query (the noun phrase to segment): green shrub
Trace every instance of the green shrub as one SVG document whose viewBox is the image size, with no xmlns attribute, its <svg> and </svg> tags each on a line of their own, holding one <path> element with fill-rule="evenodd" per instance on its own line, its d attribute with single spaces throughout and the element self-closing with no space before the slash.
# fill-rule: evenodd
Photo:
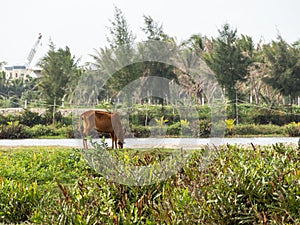
<svg viewBox="0 0 300 225">
<path fill-rule="evenodd" d="M 34 212 L 40 198 L 39 194 L 37 192 L 37 183 L 35 182 L 28 184 L 17 181 L 7 179 L 0 176 L 0 222 L 3 222 L 7 224 L 24 222 L 29 220 Z"/>
<path fill-rule="evenodd" d="M 300 166 L 299 161 L 300 153 L 298 149 L 277 144 L 272 147 L 260 149 L 245 149 L 234 146 L 229 146 L 229 148 L 222 148 L 216 161 L 206 171 L 205 184 L 201 190 L 202 194 L 199 200 L 203 205 L 200 215 L 204 220 L 204 224 L 298 224 L 300 221 L 299 213 L 300 201 L 299 197 L 300 189 L 299 181 L 300 177 Z"/>
<path fill-rule="evenodd" d="M 59 148 L 51 149 L 47 147 L 35 147 L 37 148 L 26 147 L 22 148 L 0 149 L 0 223 L 9 224 L 18 224 L 24 222 L 40 223 L 42 214 L 42 206 L 46 211 L 48 207 L 56 207 L 57 203 L 58 189 L 55 179 L 59 180 L 64 184 L 73 183 L 77 177 L 85 173 L 86 163 L 81 159 L 79 153 L 70 149 Z M 50 197 L 47 200 L 48 205 L 43 205 L 44 197 Z"/>
<path fill-rule="evenodd" d="M 133 132 L 134 137 L 142 138 L 149 137 L 151 135 L 151 131 L 150 131 L 149 127 L 143 126 L 132 126 L 131 129 L 132 134 Z"/>
<path fill-rule="evenodd" d="M 30 110 L 25 110 L 20 116 L 20 123 L 30 127 L 32 127 L 37 124 L 41 124 L 42 122 L 42 118 L 38 113 L 29 111 Z"/>
<path fill-rule="evenodd" d="M 4 115 L 3 121 L 4 119 L 3 123 L 4 122 L 3 124 L 7 125 L 8 122 L 15 122 L 20 120 L 18 119 L 20 119 L 18 114 L 9 114 L 5 116 Z"/>
<path fill-rule="evenodd" d="M 243 224 L 300 224 L 299 210 L 300 206 L 300 146 L 285 146 L 281 143 L 276 145 L 263 147 L 254 146 L 250 148 L 227 145 L 219 147 L 213 158 L 207 166 L 203 168 L 203 154 L 213 149 L 206 148 L 193 152 L 189 159 L 177 173 L 159 182 L 144 186 L 133 186 L 120 184 L 112 181 L 115 177 L 105 177 L 88 166 L 81 153 L 77 150 L 39 148 L 4 151 L 0 151 L 0 223 L 71 224 Z M 171 154 L 172 150 L 163 149 L 147 151 L 123 149 L 118 151 L 108 150 L 111 156 L 118 159 L 122 168 L 125 164 L 133 166 L 148 166 L 159 163 Z M 126 168 L 120 171 L 113 167 L 115 173 L 129 174 Z M 101 148 L 100 154 L 106 149 Z"/>
<path fill-rule="evenodd" d="M 206 106 L 197 106 L 198 116 L 199 120 L 207 120 L 211 118 L 211 110 L 209 106 L 205 105 Z"/>
<path fill-rule="evenodd" d="M 57 131 L 56 131 L 59 136 L 67 138 L 74 138 L 75 134 L 74 133 L 73 127 L 69 125 L 70 126 L 63 126 L 57 129 Z"/>
<path fill-rule="evenodd" d="M 67 126 L 72 125 L 72 118 L 73 120 L 72 116 L 63 116 L 65 117 L 61 117 L 61 121 L 60 121 L 62 125 Z"/>
<path fill-rule="evenodd" d="M 180 136 L 181 134 L 181 124 L 182 123 L 178 122 L 176 123 L 175 123 L 167 127 L 167 135 L 176 136 Z"/>
<path fill-rule="evenodd" d="M 56 127 L 52 125 L 43 125 L 39 124 L 34 126 L 28 131 L 30 132 L 32 137 L 36 137 L 49 136 L 55 136 L 59 135 L 59 133 Z"/>
<path fill-rule="evenodd" d="M 0 114 L 0 124 L 2 125 L 6 125 L 8 121 L 7 120 L 7 119 L 4 115 Z"/>
<path fill-rule="evenodd" d="M 12 139 L 27 138 L 31 137 L 31 133 L 29 131 L 28 127 L 24 125 L 19 123 L 19 121 L 16 121 L 12 122 L 8 122 L 7 125 L 0 125 L 0 139 Z"/>
<path fill-rule="evenodd" d="M 192 126 L 192 130 L 196 137 L 209 137 L 211 133 L 211 127 L 212 125 L 210 121 L 208 120 L 202 120 L 198 121 L 194 121 L 195 126 Z M 199 124 L 199 128 L 197 128 L 197 123 Z"/>
<path fill-rule="evenodd" d="M 296 123 L 297 122 L 293 122 L 285 126 L 285 129 L 288 135 L 292 137 L 299 137 L 300 135 L 300 122 Z"/>
<path fill-rule="evenodd" d="M 40 124 L 49 125 L 53 123 L 53 113 L 49 108 L 46 112 L 41 115 L 42 117 L 42 123 Z M 58 110 L 55 114 L 55 121 L 57 122 L 61 122 L 63 117 L 62 116 L 61 112 L 59 111 Z"/>
<path fill-rule="evenodd" d="M 234 126 L 231 132 L 234 135 L 284 135 L 285 133 L 285 129 L 282 127 L 277 125 L 273 125 L 269 124 L 265 125 L 245 124 L 240 124 L 235 126 Z"/>
</svg>

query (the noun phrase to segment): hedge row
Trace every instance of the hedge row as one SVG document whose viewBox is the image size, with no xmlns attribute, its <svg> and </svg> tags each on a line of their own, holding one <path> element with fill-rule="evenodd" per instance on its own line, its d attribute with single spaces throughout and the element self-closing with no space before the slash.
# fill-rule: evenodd
<svg viewBox="0 0 300 225">
<path fill-rule="evenodd" d="M 165 106 L 151 105 L 137 105 L 127 109 L 125 117 L 129 120 L 130 128 L 130 135 L 137 137 L 164 136 L 180 136 L 207 137 L 211 136 L 212 125 L 210 118 L 210 108 L 207 106 L 197 106 L 193 112 L 195 115 L 184 113 L 184 109 L 179 109 L 169 105 Z M 299 136 L 300 132 L 300 124 L 296 123 L 300 121 L 299 108 L 293 108 L 294 115 L 285 110 L 261 108 L 251 105 L 239 105 L 239 124 L 230 129 L 223 124 L 213 124 L 214 131 L 214 135 L 276 135 Z M 52 113 L 49 111 L 41 115 L 37 113 L 26 110 L 21 115 L 10 115 L 6 116 L 0 115 L 0 138 L 21 138 L 47 136 L 58 136 L 70 137 L 74 136 L 71 126 L 72 122 L 72 117 L 63 117 L 60 112 L 54 114 L 58 123 L 57 127 L 51 127 L 52 121 Z M 230 117 L 232 110 L 232 106 L 228 106 L 227 112 Z M 65 128 L 66 133 L 62 133 Z"/>
<path fill-rule="evenodd" d="M 126 137 L 137 137 L 141 138 L 154 137 L 164 137 L 168 136 L 177 137 L 211 137 L 211 124 L 207 121 L 200 121 L 197 126 L 194 124 L 187 126 L 188 125 L 183 125 L 179 122 L 169 126 L 132 126 L 130 133 Z M 72 125 L 66 126 L 41 125 L 41 124 L 31 127 L 21 124 L 17 121 L 13 122 L 10 122 L 6 125 L 0 125 L 0 139 L 34 138 L 54 136 L 58 136 L 67 138 L 80 137 L 80 134 L 75 134 Z M 271 125 L 260 125 L 248 124 L 250 125 L 243 124 L 235 126 L 231 129 L 226 128 L 223 132 L 218 135 L 232 136 L 245 135 L 267 135 L 299 137 L 300 135 L 300 123 L 291 123 L 285 126 Z"/>
<path fill-rule="evenodd" d="M 68 138 L 73 138 L 74 134 L 73 130 L 71 126 L 63 126 L 43 125 L 39 124 L 32 127 L 27 126 L 19 123 L 18 121 L 13 121 L 15 122 L 10 122 L 9 121 L 7 125 L 0 125 L 0 139 L 11 139 L 30 138 L 34 138 L 54 136 L 58 136 Z"/>
<path fill-rule="evenodd" d="M 7 116 L 1 115 L 0 116 L 0 124 L 5 125 L 6 125 L 11 122 L 16 122 L 17 120 L 19 124 L 25 125 L 29 127 L 32 127 L 36 125 L 51 125 L 53 121 L 53 113 L 49 110 L 48 110 L 44 113 L 40 115 L 39 113 L 30 111 L 31 110 L 25 110 L 20 114 L 8 114 Z M 70 117 L 63 117 L 61 113 L 59 111 L 55 113 L 55 118 L 56 122 L 62 125 L 71 125 L 72 123 L 72 118 Z"/>
<path fill-rule="evenodd" d="M 211 116 L 211 111 L 209 106 L 194 106 L 192 112 L 196 115 L 191 115 L 190 107 L 184 107 L 168 105 L 163 106 L 159 105 L 141 105 L 137 104 L 129 108 L 119 106 L 125 113 L 131 124 L 135 126 L 142 126 L 151 124 L 156 119 L 163 117 L 168 120 L 168 125 L 174 124 L 182 120 L 187 119 L 187 117 L 200 120 L 210 120 Z M 272 124 L 282 126 L 294 122 L 300 122 L 300 107 L 295 106 L 289 107 L 274 108 L 267 106 L 260 106 L 248 104 L 238 104 L 238 111 L 239 123 L 244 124 Z M 48 125 L 52 123 L 52 112 L 48 110 L 45 114 L 40 115 L 37 113 L 26 110 L 21 115 L 10 115 L 6 116 L 0 115 L 0 124 L 7 124 L 7 122 L 18 121 L 22 124 L 31 127 L 38 124 Z M 63 117 L 61 113 L 57 112 L 55 115 L 57 121 L 65 125 L 71 125 L 72 121 L 72 117 Z M 235 118 L 233 107 L 232 105 L 227 105 L 226 112 L 226 118 Z"/>
</svg>

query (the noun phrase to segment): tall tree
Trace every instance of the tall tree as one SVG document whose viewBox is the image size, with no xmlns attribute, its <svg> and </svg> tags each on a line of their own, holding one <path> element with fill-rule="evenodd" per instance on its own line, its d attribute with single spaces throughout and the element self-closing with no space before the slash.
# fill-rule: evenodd
<svg viewBox="0 0 300 225">
<path fill-rule="evenodd" d="M 214 42 L 214 47 L 212 52 L 206 55 L 205 60 L 208 65 L 214 72 L 219 83 L 225 91 L 226 96 L 228 97 L 231 102 L 236 102 L 238 94 L 237 81 L 246 81 L 246 76 L 248 72 L 247 68 L 250 63 L 248 56 L 243 53 L 242 46 L 238 45 L 238 41 L 237 30 L 232 30 L 229 24 L 225 24 L 219 32 L 219 36 Z M 237 109 L 235 104 L 235 115 L 237 119 Z"/>
<path fill-rule="evenodd" d="M 145 15 L 143 16 L 144 20 L 144 27 L 142 27 L 142 31 L 147 35 L 147 39 L 150 40 L 162 41 L 166 41 L 170 39 L 170 38 L 163 30 L 163 25 L 158 23 L 159 22 L 154 21 L 152 17 L 150 16 L 145 16 Z"/>
<path fill-rule="evenodd" d="M 120 9 L 115 6 L 114 19 L 110 21 L 110 26 L 107 27 L 109 31 L 110 37 L 107 37 L 107 40 L 111 48 L 114 49 L 121 47 L 125 47 L 123 46 L 130 47 L 134 43 L 135 37 L 130 29 L 125 17 L 123 13 Z"/>
<path fill-rule="evenodd" d="M 146 81 L 148 76 L 153 76 L 162 77 L 172 81 L 178 82 L 178 78 L 176 73 L 174 72 L 175 70 L 174 66 L 167 62 L 169 59 L 174 58 L 175 54 L 178 49 L 178 47 L 174 39 L 164 32 L 162 24 L 156 21 L 150 16 L 144 16 L 144 26 L 141 28 L 147 37 L 147 42 L 139 44 L 139 50 L 138 54 L 141 59 L 152 59 L 150 60 L 144 60 L 143 65 L 143 80 Z M 152 84 L 156 92 L 161 92 L 155 94 L 160 95 L 165 95 L 165 98 L 169 98 L 168 96 L 170 95 L 168 85 L 160 83 L 156 83 L 153 79 Z M 158 99 L 163 106 L 164 99 Z M 148 101 L 152 98 L 149 92 Z"/>
<path fill-rule="evenodd" d="M 183 42 L 182 45 L 192 51 L 198 56 L 202 56 L 205 49 L 204 43 L 206 38 L 199 34 L 192 34 L 189 39 Z"/>
<path fill-rule="evenodd" d="M 133 45 L 134 43 L 135 37 L 128 24 L 124 14 L 120 9 L 115 6 L 114 18 L 110 20 L 110 24 L 107 28 L 109 32 L 109 36 L 107 36 L 107 40 L 111 48 L 100 48 L 100 50 L 96 50 L 96 54 L 92 55 L 94 59 L 96 68 L 99 72 L 99 76 L 105 77 L 108 79 L 100 79 L 106 81 L 104 89 L 109 93 L 110 97 L 114 97 L 122 88 L 125 85 L 129 83 L 132 78 L 135 74 L 131 67 L 125 67 L 128 65 L 132 64 Z"/>
<path fill-rule="evenodd" d="M 78 61 L 76 61 L 74 56 L 72 56 L 69 48 L 65 46 L 65 49 L 59 48 L 57 51 L 52 41 L 49 46 L 49 50 L 39 63 L 39 65 L 42 69 L 42 75 L 40 79 L 40 88 L 43 95 L 49 105 L 54 107 L 61 101 L 64 96 L 69 94 L 72 89 L 69 85 L 72 84 L 76 84 L 75 80 L 79 80 L 80 72 L 77 65 Z"/>
<path fill-rule="evenodd" d="M 237 89 L 236 85 L 237 81 L 245 81 L 247 73 L 247 68 L 249 64 L 248 58 L 243 52 L 241 48 L 237 43 L 238 38 L 237 35 L 237 30 L 232 30 L 229 25 L 230 24 L 225 24 L 219 32 L 219 37 L 215 40 L 214 47 L 213 51 L 209 54 L 206 55 L 206 61 L 208 65 L 215 73 L 216 77 L 220 84 L 225 90 L 227 95 L 230 100 L 235 100 Z"/>
<path fill-rule="evenodd" d="M 297 42 L 294 47 L 285 42 L 281 36 L 278 36 L 278 41 L 272 41 L 272 43 L 268 45 L 264 46 L 264 51 L 268 65 L 269 72 L 267 78 L 266 76 L 264 80 L 275 89 L 279 90 L 282 95 L 286 96 L 290 96 L 291 105 L 296 96 L 300 94 L 300 61 L 299 59 L 300 55 L 300 51 L 297 47 Z"/>
</svg>

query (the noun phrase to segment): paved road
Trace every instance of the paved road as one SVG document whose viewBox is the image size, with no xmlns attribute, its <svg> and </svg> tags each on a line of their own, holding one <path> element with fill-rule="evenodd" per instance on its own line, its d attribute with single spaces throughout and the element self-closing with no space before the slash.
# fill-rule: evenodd
<svg viewBox="0 0 300 225">
<path fill-rule="evenodd" d="M 125 140 L 124 148 L 157 148 L 161 147 L 172 148 L 178 148 L 182 147 L 188 149 L 195 149 L 208 144 L 214 145 L 231 144 L 246 145 L 251 143 L 255 145 L 271 145 L 277 143 L 283 143 L 298 144 L 299 138 L 287 137 L 264 137 L 260 138 L 200 138 L 129 138 Z M 0 139 L 0 146 L 63 146 L 78 147 L 82 147 L 82 139 L 22 139 L 14 140 Z M 110 139 L 106 139 L 109 146 L 111 145 Z"/>
</svg>

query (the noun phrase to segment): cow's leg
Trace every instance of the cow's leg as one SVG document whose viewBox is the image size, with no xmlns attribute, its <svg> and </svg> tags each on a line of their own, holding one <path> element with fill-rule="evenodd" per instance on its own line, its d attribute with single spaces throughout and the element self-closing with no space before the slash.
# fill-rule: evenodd
<svg viewBox="0 0 300 225">
<path fill-rule="evenodd" d="M 118 136 L 114 135 L 114 140 L 115 148 L 118 149 L 117 141 L 117 137 Z"/>
<path fill-rule="evenodd" d="M 84 149 L 88 149 L 87 139 L 88 133 L 86 130 L 86 128 L 84 128 L 83 137 L 83 145 Z"/>
<path fill-rule="evenodd" d="M 114 149 L 114 133 L 110 133 L 110 135 L 112 142 L 112 149 Z"/>
<path fill-rule="evenodd" d="M 88 149 L 87 142 L 87 138 L 85 137 L 83 137 L 83 145 L 84 149 Z"/>
<path fill-rule="evenodd" d="M 112 133 L 112 143 L 113 149 L 116 148 L 117 149 L 118 148 L 117 141 L 117 137 L 115 133 Z"/>
</svg>

